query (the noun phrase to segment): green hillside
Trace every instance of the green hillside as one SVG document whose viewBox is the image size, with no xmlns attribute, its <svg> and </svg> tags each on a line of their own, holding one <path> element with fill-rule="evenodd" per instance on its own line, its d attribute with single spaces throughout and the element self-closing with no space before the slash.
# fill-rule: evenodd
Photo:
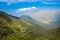
<svg viewBox="0 0 60 40">
<path fill-rule="evenodd" d="M 43 26 L 39 26 L 30 22 L 26 21 L 28 20 L 24 21 L 25 20 L 20 19 L 17 17 L 12 16 L 7 14 L 7 13 L 0 11 L 0 40 L 60 40 L 60 28 L 53 29 L 49 30 L 45 30 L 41 27 Z"/>
</svg>

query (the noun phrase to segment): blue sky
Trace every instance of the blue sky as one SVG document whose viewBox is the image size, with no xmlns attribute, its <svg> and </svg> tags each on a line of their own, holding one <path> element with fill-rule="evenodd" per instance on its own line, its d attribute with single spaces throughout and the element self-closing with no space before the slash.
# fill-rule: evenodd
<svg viewBox="0 0 60 40">
<path fill-rule="evenodd" d="M 46 10 L 46 8 L 51 9 L 49 8 L 54 9 L 60 9 L 60 1 L 58 0 L 51 0 L 53 1 L 49 0 L 40 0 L 42 1 L 38 0 L 9 0 L 11 1 L 7 0 L 0 0 L 0 10 L 3 11 L 10 13 L 11 13 L 21 8 L 26 8 L 34 6 L 38 8 L 43 8 L 41 9 L 45 8 Z"/>
</svg>

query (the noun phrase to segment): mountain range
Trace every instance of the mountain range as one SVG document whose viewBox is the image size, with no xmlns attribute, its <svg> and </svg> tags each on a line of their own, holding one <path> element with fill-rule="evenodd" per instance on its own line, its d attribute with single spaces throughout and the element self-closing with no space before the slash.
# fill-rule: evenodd
<svg viewBox="0 0 60 40">
<path fill-rule="evenodd" d="M 8 14 L 2 11 L 0 11 L 0 40 L 60 40 L 60 27 L 54 28 L 56 29 L 50 29 L 46 30 L 43 28 L 44 27 L 40 25 L 42 24 L 38 25 L 36 24 L 40 24 L 38 22 L 31 17 L 27 15 L 23 15 L 19 17 L 16 17 Z"/>
<path fill-rule="evenodd" d="M 30 22 L 43 27 L 44 28 L 50 29 L 59 27 L 60 25 L 60 18 L 59 20 L 60 16 L 57 15 L 60 15 L 60 14 L 56 14 L 55 18 L 54 16 L 53 18 L 54 15 L 54 13 L 52 17 L 51 15 L 47 18 L 48 17 L 44 17 L 40 18 L 40 21 L 36 20 L 30 16 L 28 15 L 23 15 L 18 18 L 21 18 L 22 20 L 26 20 Z M 51 23 L 51 21 L 52 21 L 52 22 Z M 53 27 L 52 28 L 52 26 L 53 26 Z"/>
</svg>

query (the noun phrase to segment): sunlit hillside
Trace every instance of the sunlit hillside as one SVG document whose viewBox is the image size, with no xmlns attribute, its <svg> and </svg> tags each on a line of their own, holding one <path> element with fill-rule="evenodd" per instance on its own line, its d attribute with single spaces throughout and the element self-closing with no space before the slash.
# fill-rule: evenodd
<svg viewBox="0 0 60 40">
<path fill-rule="evenodd" d="M 60 40 L 60 28 L 58 28 L 46 30 L 43 28 L 41 27 L 43 26 L 38 26 L 38 25 L 30 22 L 26 20 L 23 20 L 17 17 L 13 16 L 10 15 L 4 12 L 0 11 L 0 40 Z"/>
</svg>

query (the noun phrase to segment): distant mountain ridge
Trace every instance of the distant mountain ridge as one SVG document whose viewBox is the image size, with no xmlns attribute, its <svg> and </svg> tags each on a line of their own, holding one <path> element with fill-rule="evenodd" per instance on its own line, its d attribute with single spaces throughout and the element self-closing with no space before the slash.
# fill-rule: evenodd
<svg viewBox="0 0 60 40">
<path fill-rule="evenodd" d="M 37 21 L 35 20 L 30 16 L 28 15 L 23 15 L 19 17 L 21 18 L 21 19 L 29 21 L 34 23 L 35 22 Z"/>
</svg>

